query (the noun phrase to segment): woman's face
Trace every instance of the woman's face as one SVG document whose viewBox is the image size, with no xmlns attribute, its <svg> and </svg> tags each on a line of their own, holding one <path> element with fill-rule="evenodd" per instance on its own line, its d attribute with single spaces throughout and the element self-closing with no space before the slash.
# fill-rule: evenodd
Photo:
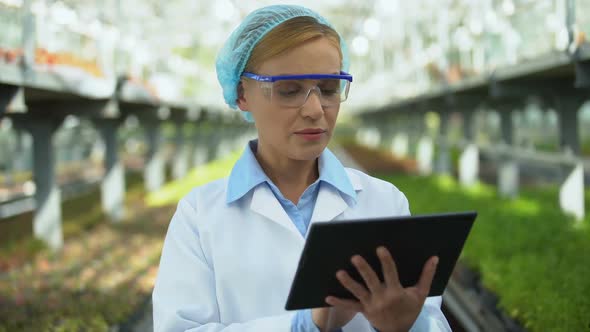
<svg viewBox="0 0 590 332">
<path fill-rule="evenodd" d="M 241 110 L 251 112 L 258 132 L 260 153 L 267 156 L 284 157 L 295 160 L 313 160 L 319 156 L 325 148 L 332 136 L 340 105 L 325 107 L 321 106 L 319 96 L 316 91 L 312 90 L 305 104 L 298 108 L 287 108 L 279 106 L 271 102 L 266 91 L 255 81 L 242 79 L 243 91 L 237 103 Z M 278 75 L 319 74 L 339 74 L 341 66 L 340 54 L 336 46 L 325 38 L 319 38 L 310 41 L 264 62 L 257 70 L 256 74 L 269 76 Z M 305 134 L 309 132 L 319 132 L 320 134 Z"/>
</svg>

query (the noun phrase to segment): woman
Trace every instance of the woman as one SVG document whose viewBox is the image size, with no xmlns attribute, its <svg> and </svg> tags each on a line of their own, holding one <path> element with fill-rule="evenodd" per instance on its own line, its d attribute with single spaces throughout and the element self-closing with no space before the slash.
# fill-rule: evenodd
<svg viewBox="0 0 590 332">
<path fill-rule="evenodd" d="M 377 250 L 384 272 L 383 283 L 362 257 L 356 256 L 351 260 L 365 280 L 367 287 L 356 282 L 344 271 L 339 271 L 336 278 L 359 299 L 354 301 L 329 297 L 325 300 L 331 307 L 288 312 L 283 309 L 310 222 L 410 214 L 405 195 L 392 185 L 352 169 L 345 169 L 326 147 L 333 133 L 341 102 L 346 100 L 352 76 L 345 72 L 348 68 L 346 47 L 338 34 L 325 19 L 307 8 L 296 6 L 270 6 L 252 12 L 232 34 L 218 56 L 217 71 L 226 101 L 230 107 L 240 109 L 248 120 L 255 122 L 259 139 L 249 142 L 228 178 L 196 188 L 180 201 L 167 233 L 153 296 L 155 331 L 325 331 L 338 330 L 355 332 L 364 331 L 451 330 L 440 309 L 441 297 L 426 298 L 438 259 L 434 256 L 426 263 L 419 283 L 414 287 L 404 288 L 400 285 L 392 258 L 384 247 Z"/>
</svg>

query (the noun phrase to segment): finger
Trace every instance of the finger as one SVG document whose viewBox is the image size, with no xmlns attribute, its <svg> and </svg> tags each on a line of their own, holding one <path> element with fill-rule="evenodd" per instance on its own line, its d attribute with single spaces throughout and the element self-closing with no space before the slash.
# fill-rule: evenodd
<svg viewBox="0 0 590 332">
<path fill-rule="evenodd" d="M 398 289 L 402 289 L 399 278 L 397 269 L 394 261 L 389 251 L 384 247 L 379 247 L 377 250 L 377 254 L 380 260 L 383 272 L 385 284 L 389 287 Z"/>
<path fill-rule="evenodd" d="M 331 296 L 326 297 L 326 303 L 334 307 L 340 307 L 345 309 L 354 311 L 361 312 L 363 307 L 361 303 L 355 300 L 343 299 Z"/>
<path fill-rule="evenodd" d="M 366 261 L 363 257 L 359 255 L 355 255 L 351 260 L 353 264 L 357 269 L 365 282 L 369 290 L 373 294 L 380 293 L 383 287 L 381 282 L 377 275 L 370 265 Z"/>
<path fill-rule="evenodd" d="M 420 278 L 418 282 L 417 287 L 421 294 L 426 298 L 430 291 L 431 286 L 433 278 L 435 274 L 437 266 L 439 259 L 437 256 L 432 256 L 427 262 L 424 267 Z"/>
<path fill-rule="evenodd" d="M 359 300 L 364 303 L 368 302 L 370 298 L 370 294 L 364 286 L 360 284 L 350 277 L 346 271 L 341 270 L 337 272 L 336 276 L 342 285 L 348 290 Z"/>
</svg>

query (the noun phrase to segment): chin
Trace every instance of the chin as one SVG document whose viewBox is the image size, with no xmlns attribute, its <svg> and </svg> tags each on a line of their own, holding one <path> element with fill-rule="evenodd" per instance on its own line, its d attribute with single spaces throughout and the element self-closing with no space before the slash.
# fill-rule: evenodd
<svg viewBox="0 0 590 332">
<path fill-rule="evenodd" d="M 321 143 L 320 144 L 316 144 L 308 146 L 298 147 L 293 150 L 293 159 L 300 160 L 314 160 L 319 157 L 326 148 L 327 144 Z"/>
</svg>

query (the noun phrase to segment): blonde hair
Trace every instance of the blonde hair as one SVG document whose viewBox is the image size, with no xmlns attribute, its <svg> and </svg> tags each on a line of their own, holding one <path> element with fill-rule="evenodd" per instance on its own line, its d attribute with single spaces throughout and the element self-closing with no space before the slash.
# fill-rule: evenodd
<svg viewBox="0 0 590 332">
<path fill-rule="evenodd" d="M 323 37 L 327 38 L 338 50 L 340 57 L 340 67 L 342 67 L 342 61 L 343 57 L 341 49 L 340 38 L 337 32 L 332 28 L 324 24 L 319 23 L 316 19 L 308 16 L 300 16 L 288 20 L 280 24 L 266 34 L 253 49 L 245 67 L 245 71 L 254 72 L 267 60 L 284 52 L 301 45 L 306 42 Z"/>
</svg>

